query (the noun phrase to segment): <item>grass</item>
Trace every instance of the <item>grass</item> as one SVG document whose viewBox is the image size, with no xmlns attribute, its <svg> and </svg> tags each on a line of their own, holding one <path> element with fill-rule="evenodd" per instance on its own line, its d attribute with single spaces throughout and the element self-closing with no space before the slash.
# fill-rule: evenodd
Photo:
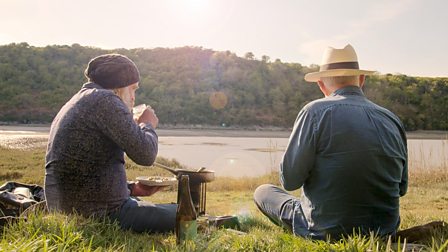
<svg viewBox="0 0 448 252">
<path fill-rule="evenodd" d="M 120 230 L 117 224 L 105 220 L 87 219 L 77 215 L 45 214 L 39 212 L 30 215 L 27 221 L 21 220 L 4 228 L 0 246 L 0 251 L 403 251 L 404 243 L 393 243 L 375 236 L 361 236 L 355 234 L 336 242 L 313 241 L 294 236 L 269 222 L 256 208 L 252 199 L 253 190 L 259 185 L 265 183 L 277 183 L 278 175 L 273 173 L 255 178 L 227 178 L 219 177 L 208 185 L 207 202 L 207 212 L 212 215 L 237 215 L 241 223 L 241 229 L 245 234 L 236 233 L 230 230 L 209 230 L 200 234 L 195 241 L 177 246 L 175 236 L 171 234 L 158 235 L 140 234 Z M 408 194 L 401 199 L 402 229 L 436 220 L 448 221 L 448 169 L 414 171 L 410 173 Z M 0 183 L 12 180 L 43 185 L 45 149 L 13 150 L 0 148 Z M 431 239 L 421 242 L 425 246 L 416 248 L 426 251 L 448 251 L 448 229 L 434 234 Z M 129 180 L 142 175 L 150 176 L 155 175 L 172 176 L 167 172 L 159 168 L 142 167 L 128 161 L 126 167 Z M 157 203 L 176 202 L 176 188 L 173 187 L 145 199 Z M 159 158 L 158 162 L 175 167 L 182 166 L 174 160 Z M 294 192 L 297 196 L 300 192 Z"/>
<path fill-rule="evenodd" d="M 215 230 L 205 233 L 200 233 L 196 240 L 177 246 L 174 235 L 160 235 L 138 234 L 120 230 L 118 226 L 105 220 L 86 219 L 75 215 L 68 216 L 57 214 L 46 214 L 38 213 L 29 217 L 28 221 L 20 221 L 4 229 L 3 236 L 0 245 L 1 251 L 401 251 L 402 244 L 392 244 L 373 235 L 367 236 L 354 235 L 337 242 L 312 241 L 296 237 L 269 223 L 264 218 L 254 217 L 241 218 L 242 229 L 246 234 L 242 235 L 225 229 Z M 425 249 L 436 251 L 445 251 L 447 242 L 442 240 L 430 242 Z"/>
</svg>

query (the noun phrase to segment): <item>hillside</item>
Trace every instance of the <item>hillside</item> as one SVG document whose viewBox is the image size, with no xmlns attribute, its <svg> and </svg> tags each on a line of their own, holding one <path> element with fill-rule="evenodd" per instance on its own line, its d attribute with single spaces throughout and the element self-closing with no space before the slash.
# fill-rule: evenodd
<svg viewBox="0 0 448 252">
<path fill-rule="evenodd" d="M 190 125 L 263 126 L 291 127 L 300 108 L 310 101 L 322 96 L 317 86 L 304 82 L 303 77 L 307 72 L 317 70 L 316 66 L 305 67 L 298 63 L 284 63 L 279 60 L 271 61 L 267 55 L 260 60 L 255 59 L 252 53 L 247 53 L 245 57 L 239 57 L 230 51 L 222 52 L 196 47 L 141 49 L 124 49 L 106 50 L 78 45 L 35 47 L 21 43 L 0 46 L 0 122 L 30 122 L 49 123 L 60 108 L 82 85 L 86 81 L 83 72 L 89 60 L 97 55 L 114 52 L 126 55 L 135 61 L 141 72 L 141 81 L 136 103 L 149 103 L 156 111 L 161 123 L 167 125 L 186 124 Z M 369 77 L 364 91 L 371 100 L 389 109 L 398 115 L 403 121 L 407 130 L 448 130 L 448 78 L 428 78 L 391 74 Z"/>
</svg>

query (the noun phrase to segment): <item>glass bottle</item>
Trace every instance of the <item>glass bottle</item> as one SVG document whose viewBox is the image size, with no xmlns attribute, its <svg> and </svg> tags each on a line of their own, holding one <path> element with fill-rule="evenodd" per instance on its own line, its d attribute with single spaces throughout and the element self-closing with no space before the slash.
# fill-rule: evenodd
<svg viewBox="0 0 448 252">
<path fill-rule="evenodd" d="M 179 181 L 178 192 L 178 204 L 176 214 L 176 240 L 178 244 L 186 240 L 190 240 L 196 237 L 197 233 L 197 217 L 195 209 L 192 200 L 190 192 L 189 179 L 189 175 L 182 175 Z"/>
</svg>

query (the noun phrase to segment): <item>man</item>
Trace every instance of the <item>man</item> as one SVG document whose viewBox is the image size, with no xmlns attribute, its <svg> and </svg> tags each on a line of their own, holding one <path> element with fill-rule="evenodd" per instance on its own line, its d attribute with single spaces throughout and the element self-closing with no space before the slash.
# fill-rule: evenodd
<svg viewBox="0 0 448 252">
<path fill-rule="evenodd" d="M 149 166 L 154 162 L 158 149 L 158 139 L 155 129 L 158 124 L 158 119 L 153 110 L 148 108 L 135 121 L 131 112 L 135 99 L 135 92 L 139 85 L 140 76 L 136 65 L 127 57 L 117 54 L 107 54 L 96 57 L 89 62 L 85 74 L 88 81 L 61 109 L 52 123 L 50 133 L 46 156 L 45 191 L 48 209 L 70 213 L 75 212 L 85 216 L 106 216 L 119 222 L 122 228 L 142 232 L 167 232 L 175 229 L 176 204 L 163 204 L 157 205 L 135 199 L 129 196 L 148 196 L 158 191 L 161 187 L 148 187 L 138 183 L 128 184 L 126 178 L 124 153 L 138 164 Z"/>
<path fill-rule="evenodd" d="M 254 192 L 254 200 L 259 209 L 275 223 L 293 231 L 294 234 L 315 239 L 338 239 L 345 235 L 356 233 L 367 234 L 372 231 L 381 236 L 395 233 L 400 223 L 399 212 L 399 197 L 405 195 L 407 188 L 407 151 L 405 131 L 399 119 L 392 113 L 368 100 L 360 89 L 364 86 L 365 75 L 374 73 L 373 71 L 359 70 L 357 56 L 352 46 L 348 45 L 342 49 L 328 48 L 324 54 L 320 71 L 306 74 L 304 80 L 317 83 L 325 98 L 316 100 L 306 105 L 299 113 L 280 166 L 280 180 L 284 189 L 291 191 L 302 187 L 302 198 L 299 200 L 280 188 L 272 185 L 262 185 Z"/>
</svg>

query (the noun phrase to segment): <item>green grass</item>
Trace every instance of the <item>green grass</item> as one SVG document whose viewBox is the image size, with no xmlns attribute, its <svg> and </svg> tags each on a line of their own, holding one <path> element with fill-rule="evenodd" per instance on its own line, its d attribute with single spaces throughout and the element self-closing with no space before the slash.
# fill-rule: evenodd
<svg viewBox="0 0 448 252">
<path fill-rule="evenodd" d="M 404 243 L 394 244 L 374 236 L 365 236 L 353 235 L 336 242 L 313 241 L 294 236 L 269 222 L 256 208 L 252 199 L 253 190 L 262 183 L 277 183 L 278 179 L 276 173 L 260 177 L 239 179 L 219 177 L 208 185 L 207 202 L 207 212 L 212 215 L 238 215 L 244 235 L 223 229 L 219 230 L 215 229 L 200 233 L 196 240 L 177 246 L 174 234 L 157 235 L 139 234 L 121 230 L 117 225 L 106 220 L 88 219 L 76 215 L 46 214 L 41 213 L 31 214 L 27 221 L 22 220 L 4 228 L 0 246 L 0 251 L 402 251 Z M 401 199 L 402 229 L 436 220 L 448 221 L 448 169 L 430 171 L 411 172 L 409 190 L 407 195 Z M 0 149 L 0 183 L 12 180 L 28 183 L 43 184 L 44 172 L 44 149 L 18 150 Z M 422 242 L 424 251 L 448 251 L 448 229 L 434 234 L 431 239 Z M 171 175 L 162 169 L 142 167 L 128 161 L 127 172 L 129 180 L 142 175 Z M 145 199 L 157 203 L 176 202 L 176 188 L 173 187 Z M 173 160 L 160 159 L 157 161 L 172 166 L 181 166 Z M 297 196 L 300 192 L 294 192 Z"/>
<path fill-rule="evenodd" d="M 297 237 L 278 228 L 259 216 L 249 216 L 245 218 L 240 218 L 242 229 L 246 234 L 240 234 L 224 229 L 216 230 L 200 233 L 195 241 L 191 241 L 180 245 L 176 245 L 176 240 L 173 234 L 161 235 L 137 234 L 127 231 L 121 231 L 117 224 L 102 220 L 88 219 L 74 215 L 46 214 L 38 213 L 29 217 L 27 221 L 22 220 L 4 229 L 0 247 L 0 251 L 368 251 L 401 251 L 402 244 L 392 244 L 373 235 L 365 237 L 365 236 L 354 235 L 337 242 L 312 241 Z M 437 238 L 427 243 L 425 249 L 435 251 L 445 251 L 448 243 L 446 239 L 448 233 L 444 232 L 445 240 Z"/>
</svg>

